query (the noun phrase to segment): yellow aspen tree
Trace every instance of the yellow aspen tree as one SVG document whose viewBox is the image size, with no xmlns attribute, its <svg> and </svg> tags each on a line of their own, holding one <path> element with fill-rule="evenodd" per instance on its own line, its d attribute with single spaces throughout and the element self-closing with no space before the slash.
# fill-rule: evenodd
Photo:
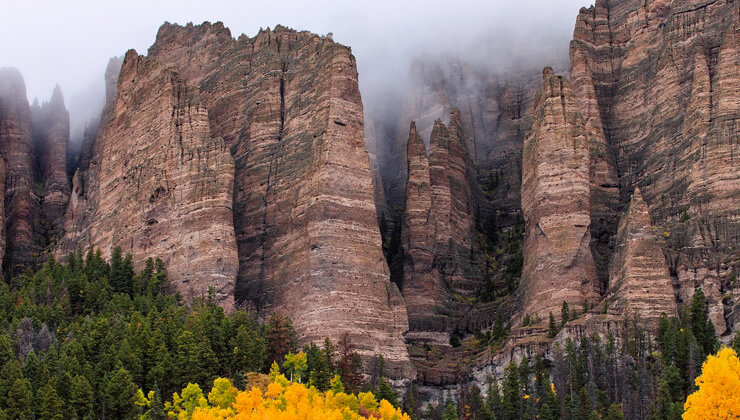
<svg viewBox="0 0 740 420">
<path fill-rule="evenodd" d="M 735 419 L 740 418 L 740 361 L 732 348 L 723 348 L 715 356 L 710 355 L 702 365 L 702 374 L 694 380 L 699 390 L 688 396 L 684 406 L 683 420 L 692 420 Z"/>
</svg>

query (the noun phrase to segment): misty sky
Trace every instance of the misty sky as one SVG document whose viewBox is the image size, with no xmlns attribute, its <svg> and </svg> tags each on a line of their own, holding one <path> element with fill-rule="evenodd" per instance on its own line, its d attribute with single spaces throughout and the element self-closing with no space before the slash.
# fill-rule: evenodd
<svg viewBox="0 0 740 420">
<path fill-rule="evenodd" d="M 407 73 L 410 59 L 417 55 L 455 53 L 491 66 L 504 66 L 518 60 L 546 61 L 555 56 L 565 56 L 579 7 L 590 5 L 590 0 L 529 0 L 445 1 L 429 0 L 323 1 L 264 1 L 181 0 L 175 1 L 107 0 L 79 1 L 47 0 L 2 1 L 2 18 L 0 27 L 0 67 L 10 66 L 18 68 L 25 78 L 29 100 L 48 100 L 55 83 L 61 84 L 74 123 L 89 118 L 85 113 L 96 109 L 102 101 L 103 72 L 109 58 L 133 48 L 143 55 L 153 42 L 158 28 L 165 21 L 179 24 L 223 21 L 235 37 L 243 33 L 253 37 L 261 27 L 273 27 L 278 24 L 322 34 L 333 32 L 335 41 L 351 46 L 358 61 L 361 89 L 366 102 L 393 90 Z"/>
</svg>

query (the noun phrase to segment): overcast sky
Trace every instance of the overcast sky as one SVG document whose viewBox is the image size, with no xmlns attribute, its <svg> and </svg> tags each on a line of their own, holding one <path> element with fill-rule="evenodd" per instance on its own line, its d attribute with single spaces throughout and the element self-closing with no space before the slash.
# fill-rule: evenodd
<svg viewBox="0 0 740 420">
<path fill-rule="evenodd" d="M 104 70 L 109 58 L 133 48 L 143 55 L 153 42 L 158 28 L 165 21 L 179 24 L 223 21 L 235 37 L 243 33 L 253 37 L 261 27 L 273 27 L 278 24 L 322 34 L 333 32 L 335 41 L 351 46 L 357 59 L 363 96 L 368 98 L 385 89 L 392 89 L 407 73 L 409 60 L 416 55 L 455 52 L 492 65 L 502 65 L 525 58 L 566 55 L 579 7 L 588 6 L 589 0 L 497 0 L 477 1 L 467 0 L 447 1 L 427 0 L 323 1 L 270 1 L 180 0 L 174 1 L 110 0 L 74 1 L 52 0 L 1 0 L 2 18 L 0 22 L 0 67 L 12 66 L 19 69 L 25 78 L 29 100 L 48 100 L 55 84 L 60 84 L 75 121 L 80 119 L 90 95 L 102 92 Z"/>
</svg>

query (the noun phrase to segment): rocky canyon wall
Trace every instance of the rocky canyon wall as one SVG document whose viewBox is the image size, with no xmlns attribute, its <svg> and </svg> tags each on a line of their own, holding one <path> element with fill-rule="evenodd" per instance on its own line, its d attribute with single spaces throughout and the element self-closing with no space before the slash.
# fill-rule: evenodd
<svg viewBox="0 0 740 420">
<path fill-rule="evenodd" d="M 590 116 L 594 130 L 602 128 L 611 154 L 592 151 L 592 155 L 603 154 L 606 162 L 613 156 L 623 208 L 635 188 L 639 187 L 649 210 L 651 222 L 662 229 L 667 240 L 665 246 L 670 272 L 678 288 L 678 303 L 688 302 L 696 287 L 701 287 L 710 300 L 710 315 L 720 335 L 728 331 L 728 320 L 738 323 L 737 299 L 726 297 L 737 293 L 731 279 L 736 277 L 740 237 L 740 172 L 737 167 L 740 103 L 738 99 L 738 40 L 740 5 L 734 1 L 600 1 L 593 8 L 582 9 L 578 17 L 571 47 L 571 72 L 582 114 Z M 606 166 L 591 169 L 606 182 L 603 197 L 611 195 L 612 176 Z M 592 195 L 592 206 L 613 201 Z"/>
<path fill-rule="evenodd" d="M 468 152 L 459 112 L 456 108 L 451 114 L 448 126 L 436 119 L 430 137 L 429 155 L 414 123 L 411 124 L 407 150 L 409 175 L 406 190 L 407 195 L 402 233 L 403 276 L 401 285 L 406 302 L 412 331 L 450 331 L 458 320 L 477 298 L 483 277 L 482 264 L 478 264 L 475 257 L 480 251 L 474 224 L 474 216 L 477 212 L 475 193 L 481 194 L 475 177 L 473 164 Z"/>
<path fill-rule="evenodd" d="M 524 264 L 520 286 L 523 302 L 521 313 L 547 320 L 549 314 L 557 314 L 563 301 L 572 306 L 597 302 L 599 297 L 596 270 L 590 247 L 591 210 L 589 169 L 590 161 L 587 133 L 578 109 L 578 104 L 566 78 L 554 74 L 550 67 L 543 71 L 542 88 L 537 95 L 533 128 L 525 140 L 523 148 L 522 207 L 525 219 Z"/>
<path fill-rule="evenodd" d="M 10 276 L 20 273 L 25 267 L 31 266 L 43 260 L 43 253 L 61 232 L 63 214 L 69 199 L 69 183 L 66 172 L 67 147 L 69 140 L 69 118 L 60 88 L 55 88 L 50 101 L 30 107 L 27 100 L 24 80 L 17 70 L 3 67 L 0 71 L 0 150 L 4 165 L 4 194 L 3 274 Z"/>
<path fill-rule="evenodd" d="M 223 24 L 163 25 L 146 57 L 131 51 L 126 55 L 114 94 L 109 88 L 109 99 L 85 174 L 79 171 L 66 219 L 65 248 L 94 245 L 108 255 L 113 245 L 140 256 L 157 256 L 167 260 L 169 277 L 187 297 L 202 295 L 212 286 L 226 305 L 232 299 L 267 316 L 274 311 L 290 316 L 302 342 L 319 341 L 328 336 L 336 343 L 347 334 L 363 358 L 384 354 L 391 376 L 408 378 L 414 375 L 401 334 L 409 328 L 402 295 L 390 281 L 376 218 L 370 164 L 363 140 L 363 119 L 355 59 L 349 49 L 325 37 L 280 27 L 260 31 L 257 36 L 233 38 Z"/>
</svg>

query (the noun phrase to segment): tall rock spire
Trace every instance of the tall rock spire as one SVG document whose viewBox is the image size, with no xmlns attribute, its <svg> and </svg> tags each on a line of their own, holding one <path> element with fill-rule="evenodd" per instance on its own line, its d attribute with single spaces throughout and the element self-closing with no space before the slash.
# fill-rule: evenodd
<svg viewBox="0 0 740 420">
<path fill-rule="evenodd" d="M 574 95 L 565 76 L 554 75 L 552 68 L 544 68 L 543 73 L 542 88 L 537 97 L 533 129 L 525 140 L 523 152 L 522 206 L 525 219 L 524 264 L 520 288 L 524 301 L 522 313 L 546 319 L 550 313 L 559 314 L 561 305 L 565 300 L 571 306 L 582 305 L 585 300 L 592 304 L 599 298 L 596 271 L 589 244 L 591 217 L 588 138 Z"/>
</svg>

